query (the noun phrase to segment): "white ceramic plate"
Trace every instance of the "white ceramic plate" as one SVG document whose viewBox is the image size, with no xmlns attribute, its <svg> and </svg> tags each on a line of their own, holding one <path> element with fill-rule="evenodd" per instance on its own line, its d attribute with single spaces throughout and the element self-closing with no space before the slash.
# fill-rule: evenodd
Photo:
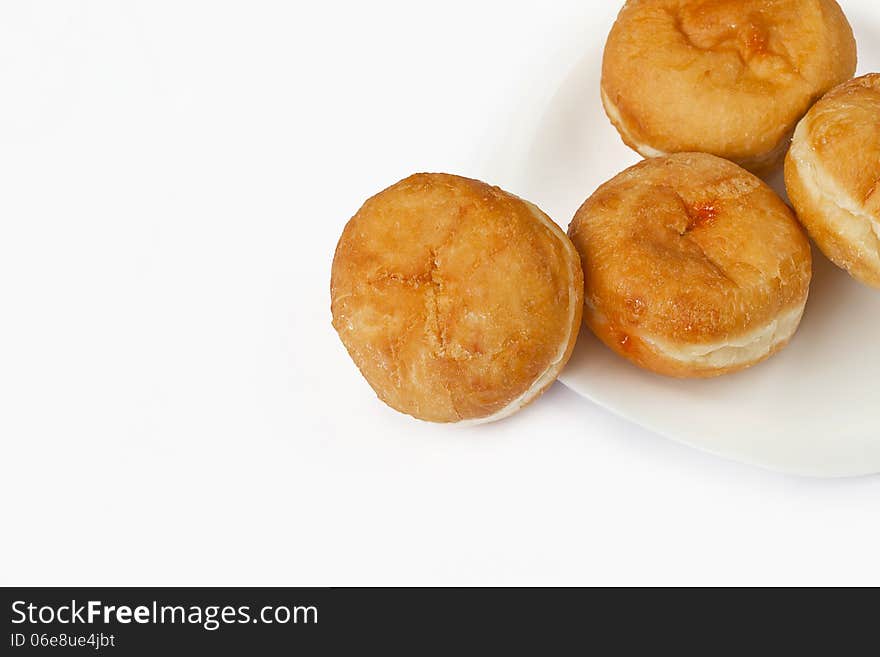
<svg viewBox="0 0 880 657">
<path fill-rule="evenodd" d="M 834 267 L 817 250 L 811 298 L 800 330 L 789 347 L 770 361 L 742 373 L 707 381 L 676 381 L 642 371 L 612 353 L 584 329 L 571 362 L 561 378 L 565 384 L 587 398 L 636 423 L 668 437 L 721 456 L 785 472 L 826 477 L 854 476 L 880 472 L 880 338 L 880 292 L 865 288 Z M 507 160 L 522 163 L 506 177 L 512 189 L 540 205 L 564 226 L 596 187 L 639 159 L 621 141 L 604 114 L 599 97 L 600 55 L 614 14 L 603 8 L 597 10 L 596 22 L 578 36 L 582 55 L 572 69 L 571 51 L 561 52 L 559 65 L 570 72 L 539 109 L 519 112 L 515 129 L 520 146 L 508 146 Z M 853 26 L 859 45 L 859 74 L 880 69 L 880 7 L 870 2 L 841 2 Z M 782 191 L 779 173 L 769 182 Z"/>
</svg>

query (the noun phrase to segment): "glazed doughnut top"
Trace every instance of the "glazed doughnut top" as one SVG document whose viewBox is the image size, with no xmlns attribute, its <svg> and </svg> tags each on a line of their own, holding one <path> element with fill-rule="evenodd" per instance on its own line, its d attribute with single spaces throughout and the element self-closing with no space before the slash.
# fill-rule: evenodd
<svg viewBox="0 0 880 657">
<path fill-rule="evenodd" d="M 582 276 L 577 254 L 563 232 L 537 208 L 519 198 L 481 182 L 445 174 L 415 174 L 368 200 L 346 227 L 338 245 L 332 271 L 331 290 L 334 325 L 352 357 L 381 399 L 397 410 L 431 421 L 446 422 L 483 418 L 506 408 L 570 354 L 582 311 Z"/>
<path fill-rule="evenodd" d="M 857 63 L 851 28 L 834 0 L 629 0 L 621 11 L 607 42 L 603 71 L 603 91 L 626 123 L 632 139 L 664 153 L 688 151 L 712 152 L 745 164 L 777 148 L 798 121 L 822 94 L 853 75 Z"/>
<path fill-rule="evenodd" d="M 568 232 L 583 257 L 587 307 L 600 308 L 611 325 L 682 343 L 710 343 L 736 337 L 770 322 L 805 301 L 811 277 L 811 256 L 808 241 L 788 207 L 761 180 L 731 162 L 706 154 L 678 154 L 666 157 L 645 160 L 603 185 L 579 210 Z"/>
<path fill-rule="evenodd" d="M 818 157 L 825 173 L 831 176 L 843 192 L 863 210 L 880 222 L 880 74 L 869 74 L 846 83 L 833 90 L 814 106 L 804 123 L 809 146 Z"/>
</svg>

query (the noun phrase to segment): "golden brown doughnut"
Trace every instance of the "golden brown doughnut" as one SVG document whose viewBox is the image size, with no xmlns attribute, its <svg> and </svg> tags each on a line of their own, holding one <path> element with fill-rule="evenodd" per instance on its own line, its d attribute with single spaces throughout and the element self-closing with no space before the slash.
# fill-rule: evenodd
<svg viewBox="0 0 880 657">
<path fill-rule="evenodd" d="M 811 276 L 811 255 L 808 240 L 787 206 L 761 180 L 731 162 L 706 154 L 680 154 L 642 161 L 601 186 L 579 209 L 568 231 L 582 258 L 585 281 L 585 322 L 608 347 L 638 365 L 661 374 L 678 377 L 710 377 L 740 370 L 762 361 L 786 345 L 798 326 L 806 304 Z"/>
<path fill-rule="evenodd" d="M 621 11 L 609 35 L 604 54 L 601 89 L 605 110 L 626 144 L 647 158 L 678 152 L 709 152 L 736 162 L 754 172 L 767 169 L 781 159 L 794 126 L 816 100 L 834 86 L 852 77 L 856 67 L 856 46 L 849 23 L 835 0 L 629 0 Z"/>
<path fill-rule="evenodd" d="M 506 417 L 536 398 L 554 381 L 572 353 L 580 325 L 583 305 L 583 281 L 578 254 L 562 230 L 534 205 L 483 182 L 445 174 L 415 174 L 369 199 L 345 227 L 333 261 L 331 285 L 333 324 L 354 361 L 379 397 L 391 407 L 420 419 L 437 422 L 488 422 Z"/>
<path fill-rule="evenodd" d="M 819 247 L 829 259 L 863 283 L 880 288 L 880 74 L 871 74 L 845 83 L 832 91 L 814 106 L 798 126 L 785 164 L 785 180 L 788 193 L 799 218 Z"/>
</svg>

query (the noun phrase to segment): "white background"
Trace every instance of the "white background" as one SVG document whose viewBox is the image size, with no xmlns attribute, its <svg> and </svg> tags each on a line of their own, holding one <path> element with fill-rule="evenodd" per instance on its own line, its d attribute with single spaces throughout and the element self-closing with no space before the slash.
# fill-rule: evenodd
<svg viewBox="0 0 880 657">
<path fill-rule="evenodd" d="M 503 149 L 516 138 L 515 108 L 544 101 L 542 94 L 568 72 L 547 67 L 549 60 L 578 62 L 583 35 L 608 32 L 617 3 L 562 0 L 541 3 L 486 0 L 327 2 L 64 1 L 0 3 L 0 548 L 2 584 L 178 585 L 503 584 L 880 584 L 880 478 L 821 482 L 782 476 L 708 457 L 632 427 L 558 385 L 512 420 L 484 428 L 458 429 L 422 424 L 384 408 L 361 378 L 330 326 L 328 281 L 333 249 L 343 226 L 365 198 L 414 171 L 449 171 L 504 185 L 513 171 Z"/>
</svg>

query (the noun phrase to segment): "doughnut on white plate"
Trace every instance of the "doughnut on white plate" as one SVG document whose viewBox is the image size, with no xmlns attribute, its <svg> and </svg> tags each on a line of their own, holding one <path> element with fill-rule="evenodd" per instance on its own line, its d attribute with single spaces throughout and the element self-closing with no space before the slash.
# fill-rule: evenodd
<svg viewBox="0 0 880 657">
<path fill-rule="evenodd" d="M 787 348 L 766 362 L 744 372 L 710 380 L 672 380 L 643 371 L 611 352 L 585 328 L 561 381 L 577 393 L 619 415 L 658 434 L 720 456 L 782 472 L 817 477 L 861 476 L 880 472 L 880 293 L 856 282 L 814 249 L 814 277 L 810 298 L 800 330 Z M 523 86 L 531 96 L 511 115 L 507 138 L 498 145 L 494 168 L 499 179 L 516 193 L 532 200 L 566 229 L 579 206 L 600 185 L 641 158 L 624 145 L 602 109 L 599 90 L 601 61 L 605 39 L 621 3 L 590 3 L 588 19 L 573 20 L 568 34 L 560 34 L 560 47 Z M 858 75 L 880 70 L 880 3 L 839 0 L 854 30 L 859 49 Z M 769 175 L 768 182 L 784 194 L 781 171 Z"/>
</svg>

